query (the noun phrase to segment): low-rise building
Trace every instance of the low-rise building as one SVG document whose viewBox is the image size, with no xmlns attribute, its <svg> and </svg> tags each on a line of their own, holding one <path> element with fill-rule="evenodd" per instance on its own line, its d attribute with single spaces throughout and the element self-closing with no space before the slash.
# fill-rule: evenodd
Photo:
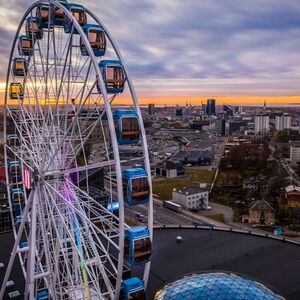
<svg viewBox="0 0 300 300">
<path fill-rule="evenodd" d="M 290 148 L 290 160 L 294 162 L 296 162 L 300 161 L 300 142 L 298 141 L 291 141 L 289 142 Z"/>
<path fill-rule="evenodd" d="M 206 150 L 201 150 L 197 151 L 191 150 L 193 151 L 180 151 L 173 156 L 172 161 L 178 161 L 184 164 L 201 165 L 209 165 L 212 163 L 213 159 L 213 155 L 212 151 Z"/>
<path fill-rule="evenodd" d="M 290 185 L 286 187 L 281 193 L 279 201 L 279 205 L 280 209 L 299 208 L 300 208 L 300 187 L 294 186 L 295 185 Z"/>
<path fill-rule="evenodd" d="M 250 207 L 249 211 L 249 215 L 243 215 L 242 218 L 242 222 L 244 223 L 257 224 L 275 224 L 275 210 L 267 201 L 263 200 L 258 200 Z"/>
<path fill-rule="evenodd" d="M 184 209 L 191 210 L 207 209 L 209 206 L 209 194 L 207 190 L 199 188 L 185 187 L 185 188 L 178 190 L 174 189 L 172 195 L 172 201 L 176 203 L 181 205 Z"/>
<path fill-rule="evenodd" d="M 168 178 L 174 178 L 182 176 L 185 176 L 185 170 L 181 164 L 180 162 L 172 161 L 167 161 L 161 165 L 157 166 L 155 169 L 155 174 L 156 176 L 160 176 Z"/>
<path fill-rule="evenodd" d="M 268 190 L 269 188 L 269 183 L 266 177 L 262 176 L 257 176 L 259 177 L 250 177 L 243 180 L 243 189 L 245 189 L 251 191 L 264 192 Z"/>
</svg>

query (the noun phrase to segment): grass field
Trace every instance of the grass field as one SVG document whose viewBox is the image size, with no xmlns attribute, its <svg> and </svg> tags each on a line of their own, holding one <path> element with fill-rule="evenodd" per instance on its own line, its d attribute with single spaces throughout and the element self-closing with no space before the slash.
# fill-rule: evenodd
<svg viewBox="0 0 300 300">
<path fill-rule="evenodd" d="M 172 192 L 174 188 L 179 189 L 186 187 L 199 187 L 199 183 L 207 183 L 207 186 L 210 186 L 214 175 L 214 171 L 203 170 L 195 168 L 187 168 L 186 172 L 187 174 L 186 176 L 179 179 L 175 179 L 155 178 L 153 181 L 153 193 L 159 196 L 160 200 L 168 200 L 172 199 Z"/>
</svg>

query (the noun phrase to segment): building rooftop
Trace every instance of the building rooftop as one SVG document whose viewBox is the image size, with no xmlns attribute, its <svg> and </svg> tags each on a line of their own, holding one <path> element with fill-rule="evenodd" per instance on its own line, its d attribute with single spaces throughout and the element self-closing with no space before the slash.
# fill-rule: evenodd
<svg viewBox="0 0 300 300">
<path fill-rule="evenodd" d="M 259 200 L 257 201 L 251 206 L 250 211 L 252 210 L 265 211 L 269 211 L 273 212 L 274 210 L 274 209 L 267 201 L 263 200 Z"/>
<path fill-rule="evenodd" d="M 286 187 L 285 186 L 285 191 L 286 193 L 295 192 L 300 192 L 300 187 L 294 186 L 295 185 L 290 185 Z"/>
<path fill-rule="evenodd" d="M 299 148 L 300 146 L 300 141 L 289 141 L 290 147 L 295 147 Z"/>
<path fill-rule="evenodd" d="M 300 299 L 300 287 L 299 283 L 300 271 L 300 255 L 299 246 L 268 238 L 253 236 L 253 235 L 213 230 L 175 228 L 173 229 L 154 229 L 153 259 L 152 257 L 150 279 L 147 287 L 149 299 L 154 299 L 155 292 L 177 277 L 181 277 L 185 274 L 203 272 L 210 270 L 218 270 L 236 273 L 251 277 L 258 281 L 275 288 L 279 294 L 290 300 L 296 300 Z M 182 243 L 176 244 L 176 236 L 181 236 L 183 239 Z"/>
<path fill-rule="evenodd" d="M 174 189 L 174 192 L 185 195 L 191 195 L 200 193 L 204 192 L 208 192 L 207 191 L 206 189 L 190 187 L 184 187 L 183 189 L 179 189 L 179 190 Z"/>
</svg>

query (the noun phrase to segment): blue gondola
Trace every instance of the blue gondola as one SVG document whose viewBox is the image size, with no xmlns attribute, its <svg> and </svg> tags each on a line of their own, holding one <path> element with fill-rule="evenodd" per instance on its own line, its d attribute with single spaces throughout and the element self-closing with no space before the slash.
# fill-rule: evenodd
<svg viewBox="0 0 300 300">
<path fill-rule="evenodd" d="M 36 296 L 36 300 L 45 300 L 49 299 L 49 294 L 47 289 L 44 289 L 37 291 Z"/>
<path fill-rule="evenodd" d="M 149 186 L 148 179 L 146 171 L 142 168 L 133 168 L 131 169 L 124 170 L 122 174 L 123 186 L 124 202 L 130 206 L 134 205 L 143 204 L 149 202 Z"/>
<path fill-rule="evenodd" d="M 114 212 L 118 212 L 119 210 L 119 202 L 110 202 L 109 204 L 108 202 L 107 209 L 107 210 L 114 213 Z"/>
<path fill-rule="evenodd" d="M 15 82 L 11 82 L 10 85 L 9 91 L 9 95 L 11 99 L 18 99 L 23 100 L 24 94 L 23 85 L 21 83 Z"/>
<path fill-rule="evenodd" d="M 79 25 L 83 27 L 86 23 L 87 21 L 87 17 L 86 12 L 84 6 L 78 4 L 70 3 L 67 6 L 68 9 L 72 14 L 75 18 L 79 24 Z M 70 33 L 72 32 L 73 24 L 72 20 L 70 20 L 65 14 L 64 17 L 64 29 L 65 33 Z M 78 34 L 78 31 L 77 31 L 74 26 L 73 32 L 74 34 Z"/>
<path fill-rule="evenodd" d="M 20 224 L 22 221 L 22 216 L 19 215 L 15 217 L 15 222 L 16 224 Z"/>
<path fill-rule="evenodd" d="M 134 110 L 118 110 L 113 113 L 114 122 L 115 120 L 117 138 L 120 145 L 136 144 L 139 142 L 140 136 L 140 129 L 139 122 L 137 114 Z"/>
<path fill-rule="evenodd" d="M 48 28 L 49 22 L 49 4 L 39 4 L 36 10 L 36 16 L 37 24 L 40 29 Z M 51 23 L 51 19 L 50 17 L 50 21 Z"/>
<path fill-rule="evenodd" d="M 87 24 L 83 26 L 83 30 L 86 35 L 88 39 L 95 56 L 99 57 L 105 55 L 106 47 L 106 39 L 104 31 L 102 27 L 102 26 L 94 24 Z M 87 50 L 81 37 L 80 42 L 80 46 L 82 55 L 87 56 L 89 55 Z"/>
<path fill-rule="evenodd" d="M 52 17 L 52 21 L 55 26 L 64 26 L 64 14 L 63 9 L 62 9 L 58 7 L 54 7 L 53 5 L 53 8 L 51 10 Z M 56 2 L 60 3 L 61 4 L 65 7 L 67 8 L 68 2 L 65 0 L 57 0 Z"/>
<path fill-rule="evenodd" d="M 8 164 L 8 171 L 10 180 L 14 182 L 18 182 L 22 180 L 22 175 L 21 166 L 19 161 L 10 161 Z"/>
<path fill-rule="evenodd" d="M 145 290 L 144 281 L 136 277 L 134 277 L 123 281 L 122 283 L 120 295 L 120 300 L 146 300 L 146 295 Z"/>
<path fill-rule="evenodd" d="M 41 28 L 40 29 L 37 23 L 37 18 L 35 17 L 28 17 L 26 21 L 26 33 L 27 37 L 31 38 L 32 39 L 38 39 L 38 40 L 42 39 L 43 35 L 43 32 Z"/>
<path fill-rule="evenodd" d="M 23 219 L 19 219 L 23 217 L 21 215 L 23 210 L 25 206 L 25 202 L 21 202 L 23 203 L 12 203 L 13 214 L 15 218 L 15 221 L 18 222 L 20 222 L 18 221 Z"/>
<path fill-rule="evenodd" d="M 99 64 L 100 69 L 102 74 L 106 89 L 107 93 L 110 94 L 122 93 L 124 90 L 125 81 L 126 81 L 124 68 L 120 62 L 116 60 L 102 60 Z M 98 85 L 98 92 L 101 93 L 101 89 Z"/>
<path fill-rule="evenodd" d="M 14 77 L 15 76 L 25 76 L 27 73 L 27 62 L 25 58 L 17 57 L 18 58 L 14 58 L 13 61 L 12 69 Z"/>
<path fill-rule="evenodd" d="M 20 139 L 18 135 L 16 134 L 10 134 L 12 135 L 8 135 L 7 138 L 7 145 L 10 147 L 19 147 L 20 145 Z"/>
<path fill-rule="evenodd" d="M 150 234 L 148 229 L 142 226 L 139 226 L 124 230 L 125 231 L 124 258 L 125 260 L 131 266 L 148 262 L 151 258 L 152 252 L 152 247 L 150 238 Z"/>
<path fill-rule="evenodd" d="M 34 40 L 31 36 L 29 37 L 25 35 L 23 35 L 19 37 L 19 41 L 18 46 L 19 54 L 22 56 L 30 56 L 33 54 L 34 44 Z"/>
<path fill-rule="evenodd" d="M 21 242 L 19 245 L 19 246 L 21 249 L 27 247 L 28 247 L 28 242 Z"/>
<path fill-rule="evenodd" d="M 15 188 L 11 190 L 11 198 L 13 202 L 17 202 L 17 203 L 25 201 L 24 200 L 24 193 L 22 189 L 20 188 Z"/>
</svg>

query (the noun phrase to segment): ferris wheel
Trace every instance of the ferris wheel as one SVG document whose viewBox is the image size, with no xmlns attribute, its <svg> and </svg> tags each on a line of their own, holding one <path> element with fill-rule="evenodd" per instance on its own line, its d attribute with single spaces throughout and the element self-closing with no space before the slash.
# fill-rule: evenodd
<svg viewBox="0 0 300 300">
<path fill-rule="evenodd" d="M 24 299 L 145 299 L 145 290 L 149 276 L 152 247 L 153 218 L 151 174 L 145 130 L 135 91 L 119 50 L 111 35 L 95 14 L 83 6 L 65 1 L 41 0 L 31 5 L 23 16 L 15 36 L 8 66 L 6 86 L 4 128 L 7 187 L 15 242 L 0 293 L 0 300 L 4 297 L 7 282 L 10 278 L 14 261 L 18 256 L 25 279 Z M 143 205 L 147 206 L 148 222 L 145 226 L 130 227 L 126 223 L 126 206 Z M 123 91 L 127 92 L 132 109 L 119 109 L 115 104 Z M 131 270 L 140 277 L 131 277 Z"/>
</svg>

